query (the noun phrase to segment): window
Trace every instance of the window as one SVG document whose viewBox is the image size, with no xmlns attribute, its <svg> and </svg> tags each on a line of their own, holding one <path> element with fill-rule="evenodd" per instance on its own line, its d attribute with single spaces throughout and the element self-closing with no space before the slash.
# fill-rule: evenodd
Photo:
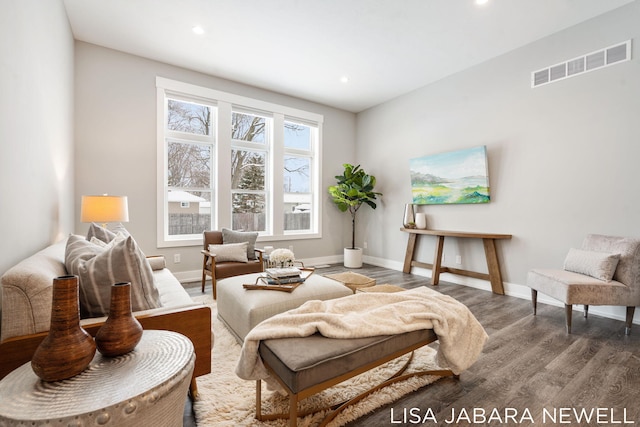
<svg viewBox="0 0 640 427">
<path fill-rule="evenodd" d="M 314 152 L 313 148 L 316 144 L 317 138 L 317 128 L 304 124 L 285 120 L 284 125 L 284 165 L 283 169 L 284 183 L 283 195 L 284 213 L 284 230 L 292 232 L 303 232 L 312 230 L 314 207 L 314 198 L 313 190 L 315 185 L 312 179 L 314 175 Z"/>
<path fill-rule="evenodd" d="M 321 237 L 320 208 L 320 149 L 323 117 L 319 115 L 295 109 L 158 77 L 157 81 L 158 103 L 158 247 L 196 245 L 201 244 L 202 231 L 226 227 L 238 230 L 259 231 L 261 241 Z"/>
<path fill-rule="evenodd" d="M 163 179 L 164 188 L 163 195 L 166 200 L 166 217 L 164 233 L 167 239 L 198 238 L 204 230 L 208 230 L 213 220 L 211 206 L 213 187 L 212 173 L 215 133 L 212 119 L 216 108 L 211 104 L 198 103 L 175 97 L 167 96 L 164 103 L 165 116 L 163 147 L 166 153 L 166 172 Z"/>
<path fill-rule="evenodd" d="M 268 175 L 267 164 L 271 142 L 269 127 L 272 120 L 253 114 L 233 111 L 232 118 L 231 183 L 232 205 L 232 229 L 239 230 L 267 232 L 267 227 L 266 219 L 269 208 L 266 176 Z"/>
</svg>

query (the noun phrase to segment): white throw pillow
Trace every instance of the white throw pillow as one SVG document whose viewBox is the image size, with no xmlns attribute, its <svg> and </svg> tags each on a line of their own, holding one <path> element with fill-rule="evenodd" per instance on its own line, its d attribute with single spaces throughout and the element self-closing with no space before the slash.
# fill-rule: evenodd
<svg viewBox="0 0 640 427">
<path fill-rule="evenodd" d="M 232 243 L 219 245 L 211 244 L 209 246 L 209 252 L 215 255 L 216 262 L 234 261 L 235 262 L 248 262 L 247 251 L 248 242 L 243 242 L 241 243 Z"/>
<path fill-rule="evenodd" d="M 620 254 L 616 254 L 604 252 L 590 251 L 571 248 L 564 262 L 564 270 L 587 275 L 603 281 L 610 282 L 615 272 L 618 262 L 620 258 Z"/>
</svg>

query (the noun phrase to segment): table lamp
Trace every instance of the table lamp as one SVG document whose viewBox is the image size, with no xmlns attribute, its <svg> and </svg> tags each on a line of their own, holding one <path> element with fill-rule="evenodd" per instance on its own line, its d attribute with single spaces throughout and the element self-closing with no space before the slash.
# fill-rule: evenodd
<svg viewBox="0 0 640 427">
<path fill-rule="evenodd" d="M 106 228 L 106 223 L 111 222 L 129 222 L 128 209 L 128 203 L 127 196 L 112 196 L 105 194 L 104 195 L 88 196 L 82 196 L 81 209 L 81 222 L 92 222 L 101 223 L 104 228 Z"/>
</svg>

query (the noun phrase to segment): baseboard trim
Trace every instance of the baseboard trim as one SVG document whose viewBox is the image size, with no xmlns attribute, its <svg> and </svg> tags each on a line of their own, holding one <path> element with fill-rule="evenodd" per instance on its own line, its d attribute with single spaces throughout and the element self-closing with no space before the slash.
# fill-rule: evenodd
<svg viewBox="0 0 640 427">
<path fill-rule="evenodd" d="M 442 273 L 440 277 L 442 281 L 458 284 L 489 292 L 491 292 L 491 286 L 489 281 L 456 275 L 448 273 Z M 622 321 L 626 321 L 626 308 L 618 306 L 589 306 L 589 314 Z M 505 295 L 511 296 L 531 301 L 531 288 L 523 284 L 504 282 Z M 364 255 L 363 259 L 365 263 L 395 270 L 402 271 L 403 267 L 403 263 Z M 538 292 L 537 302 L 548 305 L 559 307 L 564 307 L 564 303 Z M 431 270 L 418 267 L 413 267 L 411 273 L 417 275 L 431 278 Z M 583 305 L 574 305 L 572 310 L 580 312 L 585 311 Z M 634 324 L 640 324 L 640 313 L 636 312 L 633 321 Z"/>
<path fill-rule="evenodd" d="M 489 281 L 445 273 L 439 275 L 442 281 L 458 284 L 489 292 L 491 292 L 491 287 Z M 606 306 L 589 306 L 589 315 L 596 315 L 617 320 L 625 321 L 626 315 L 626 307 Z M 531 289 L 523 284 L 504 282 L 505 295 L 531 301 Z M 403 266 L 402 262 L 364 255 L 362 259 L 364 263 L 402 272 Z M 305 266 L 320 266 L 330 264 L 343 263 L 343 255 L 335 255 L 332 256 L 301 259 Z M 182 283 L 201 282 L 202 270 L 192 270 L 172 273 Z M 564 304 L 539 292 L 538 297 L 538 303 L 564 308 Z M 431 278 L 431 270 L 413 266 L 411 273 L 416 275 Z M 636 312 L 633 323 L 640 324 L 640 312 Z M 574 311 L 583 312 L 583 305 L 574 305 Z"/>
</svg>

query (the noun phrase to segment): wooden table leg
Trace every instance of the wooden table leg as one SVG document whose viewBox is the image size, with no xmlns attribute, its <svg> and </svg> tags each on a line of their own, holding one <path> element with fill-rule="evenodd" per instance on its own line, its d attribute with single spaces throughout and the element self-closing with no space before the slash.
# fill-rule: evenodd
<svg viewBox="0 0 640 427">
<path fill-rule="evenodd" d="M 491 283 L 492 291 L 497 294 L 504 295 L 504 291 L 500 268 L 494 239 L 487 238 L 483 238 L 484 247 L 490 281 Z"/>
<path fill-rule="evenodd" d="M 432 272 L 431 285 L 438 285 L 440 272 L 441 271 L 442 257 L 445 236 L 437 236 L 436 249 L 435 248 L 434 259 L 432 268 Z"/>
<path fill-rule="evenodd" d="M 407 246 L 403 268 L 403 273 L 410 273 L 417 239 L 417 234 L 409 233 L 408 241 Z"/>
<path fill-rule="evenodd" d="M 262 418 L 261 399 L 261 380 L 256 380 L 256 419 L 260 421 L 262 421 L 263 417 Z"/>
<path fill-rule="evenodd" d="M 289 418 L 289 426 L 292 427 L 296 427 L 297 425 L 297 408 L 298 400 L 297 395 L 292 393 L 291 395 L 290 393 L 289 403 L 290 407 Z"/>
</svg>

